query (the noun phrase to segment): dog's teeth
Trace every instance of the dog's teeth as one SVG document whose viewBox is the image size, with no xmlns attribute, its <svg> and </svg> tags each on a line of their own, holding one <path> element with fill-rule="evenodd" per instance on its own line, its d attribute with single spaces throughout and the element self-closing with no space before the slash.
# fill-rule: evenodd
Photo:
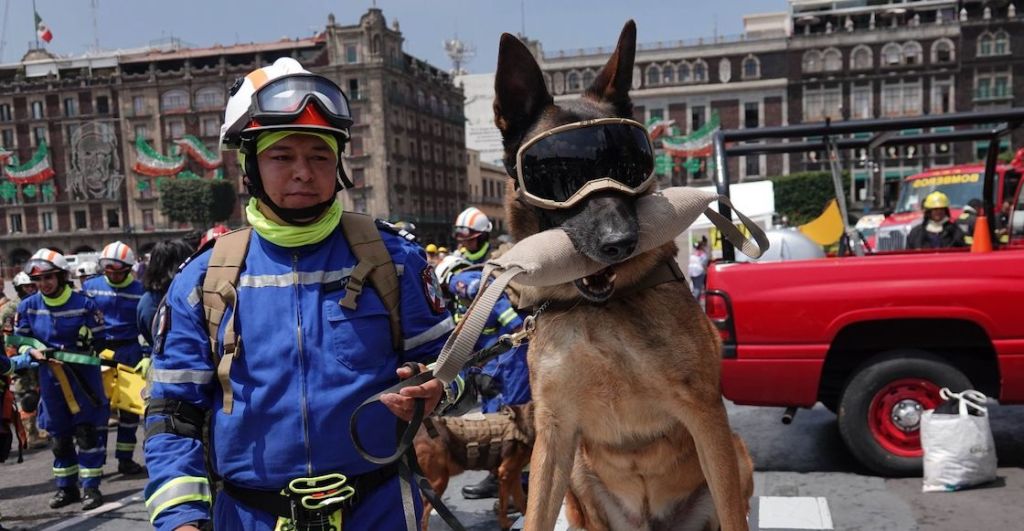
<svg viewBox="0 0 1024 531">
<path fill-rule="evenodd" d="M 616 280 L 617 276 L 615 272 L 611 272 L 607 279 L 608 284 L 609 283 L 613 283 Z"/>
<path fill-rule="evenodd" d="M 584 277 L 582 280 L 582 284 L 585 286 L 589 286 L 590 285 L 590 281 L 588 277 Z"/>
</svg>

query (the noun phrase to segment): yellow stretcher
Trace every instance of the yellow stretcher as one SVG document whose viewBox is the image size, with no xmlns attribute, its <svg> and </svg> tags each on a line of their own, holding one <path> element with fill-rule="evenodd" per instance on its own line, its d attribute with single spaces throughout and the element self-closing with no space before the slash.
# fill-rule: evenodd
<svg viewBox="0 0 1024 531">
<path fill-rule="evenodd" d="M 142 393 L 146 383 L 144 378 L 131 367 L 118 363 L 116 367 L 102 366 L 102 374 L 105 392 L 110 402 L 111 408 L 133 413 L 141 416 L 144 412 L 144 404 Z M 100 352 L 100 359 L 113 360 L 113 353 L 110 349 Z"/>
</svg>

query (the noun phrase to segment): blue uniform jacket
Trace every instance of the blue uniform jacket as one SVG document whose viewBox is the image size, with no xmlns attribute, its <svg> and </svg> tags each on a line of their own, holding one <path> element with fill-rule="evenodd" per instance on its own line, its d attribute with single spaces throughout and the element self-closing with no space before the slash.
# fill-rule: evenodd
<svg viewBox="0 0 1024 531">
<path fill-rule="evenodd" d="M 526 361 L 527 345 L 523 344 L 489 361 L 480 371 L 492 378 L 500 390 L 500 394 L 484 400 L 483 411 L 487 413 L 499 410 L 502 405 L 516 405 L 530 402 L 529 376 Z M 495 305 L 481 335 L 475 347 L 479 350 L 492 346 L 500 336 L 514 332 L 522 327 L 523 321 L 515 310 L 506 294 L 502 294 Z M 482 271 L 477 269 L 461 271 L 453 275 L 449 281 L 449 290 L 459 301 L 458 308 L 465 308 L 476 296 L 480 287 Z"/>
<path fill-rule="evenodd" d="M 433 361 L 453 327 L 422 248 L 383 230 L 381 235 L 400 273 L 402 345 L 400 353 L 393 348 L 388 315 L 374 288 L 367 281 L 355 311 L 339 306 L 348 277 L 357 262 L 340 229 L 320 243 L 296 248 L 279 247 L 252 232 L 248 254 L 239 278 L 236 332 L 241 335 L 241 351 L 230 371 L 234 405 L 230 416 L 222 411 L 222 394 L 211 358 L 200 291 L 211 252 L 197 255 L 173 280 L 154 345 L 153 364 L 149 374 L 152 397 L 185 401 L 214 412 L 212 422 L 213 460 L 216 472 L 228 481 L 245 487 L 271 490 L 282 489 L 291 479 L 336 472 L 357 476 L 377 468 L 357 455 L 348 430 L 350 416 L 362 401 L 397 382 L 395 371 L 404 361 Z M 209 493 L 201 441 L 164 432 L 147 438 L 144 451 L 151 478 L 145 492 L 152 520 L 158 529 L 170 530 L 183 523 L 209 518 Z M 395 451 L 396 418 L 382 406 L 360 415 L 361 442 L 379 456 Z M 229 310 L 223 322 L 233 318 Z"/>
<path fill-rule="evenodd" d="M 85 327 L 92 333 L 94 350 L 102 348 L 105 328 L 103 315 L 93 300 L 75 291 L 63 305 L 54 307 L 46 305 L 41 294 L 37 293 L 26 298 L 18 306 L 18 315 L 15 334 L 35 338 L 48 346 L 60 350 L 79 351 L 78 342 L 80 330 Z M 109 410 L 109 401 L 105 395 L 99 366 L 65 364 L 65 371 L 73 371 L 78 378 L 69 378 L 70 387 L 82 411 L 71 419 L 75 423 L 104 424 Z M 41 363 L 39 369 L 40 389 L 42 398 L 39 417 L 39 424 L 41 428 L 60 433 L 66 432 L 69 426 L 57 426 L 52 424 L 53 419 L 66 419 L 66 415 L 54 409 L 66 407 L 59 383 L 47 363 Z M 23 354 L 27 347 L 22 347 Z"/>
<path fill-rule="evenodd" d="M 134 367 L 141 359 L 143 351 L 138 341 L 139 331 L 137 323 L 137 308 L 144 291 L 141 282 L 134 280 L 124 287 L 120 288 L 112 286 L 104 275 L 99 275 L 86 281 L 83 286 L 83 292 L 94 300 L 104 315 L 106 328 L 105 335 L 109 347 L 114 350 L 114 358 L 117 362 Z"/>
</svg>

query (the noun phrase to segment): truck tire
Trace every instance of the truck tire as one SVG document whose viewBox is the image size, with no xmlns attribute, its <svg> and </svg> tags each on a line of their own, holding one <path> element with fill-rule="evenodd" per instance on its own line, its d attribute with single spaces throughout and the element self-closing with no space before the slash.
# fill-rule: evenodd
<svg viewBox="0 0 1024 531">
<path fill-rule="evenodd" d="M 839 431 L 848 449 L 864 466 L 884 476 L 907 476 L 920 475 L 922 471 L 922 454 L 919 431 L 920 414 L 929 409 L 934 409 L 941 401 L 939 390 L 945 386 L 956 392 L 972 388 L 970 380 L 959 370 L 941 358 L 925 351 L 901 350 L 883 353 L 862 366 L 845 387 L 839 406 L 838 419 Z"/>
</svg>

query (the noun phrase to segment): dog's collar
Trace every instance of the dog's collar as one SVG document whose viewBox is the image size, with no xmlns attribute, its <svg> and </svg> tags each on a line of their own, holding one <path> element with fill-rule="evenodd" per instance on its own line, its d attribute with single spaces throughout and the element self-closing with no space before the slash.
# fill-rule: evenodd
<svg viewBox="0 0 1024 531">
<path fill-rule="evenodd" d="M 629 296 L 664 283 L 679 281 L 685 281 L 685 276 L 679 268 L 674 259 L 667 259 L 656 266 L 644 277 L 637 283 L 622 290 L 616 290 L 608 300 L 597 303 L 587 301 L 583 299 L 563 300 L 550 300 L 542 304 L 519 308 L 520 311 L 535 315 L 543 311 L 562 311 L 585 305 L 592 306 L 602 305 L 614 300 Z"/>
</svg>

